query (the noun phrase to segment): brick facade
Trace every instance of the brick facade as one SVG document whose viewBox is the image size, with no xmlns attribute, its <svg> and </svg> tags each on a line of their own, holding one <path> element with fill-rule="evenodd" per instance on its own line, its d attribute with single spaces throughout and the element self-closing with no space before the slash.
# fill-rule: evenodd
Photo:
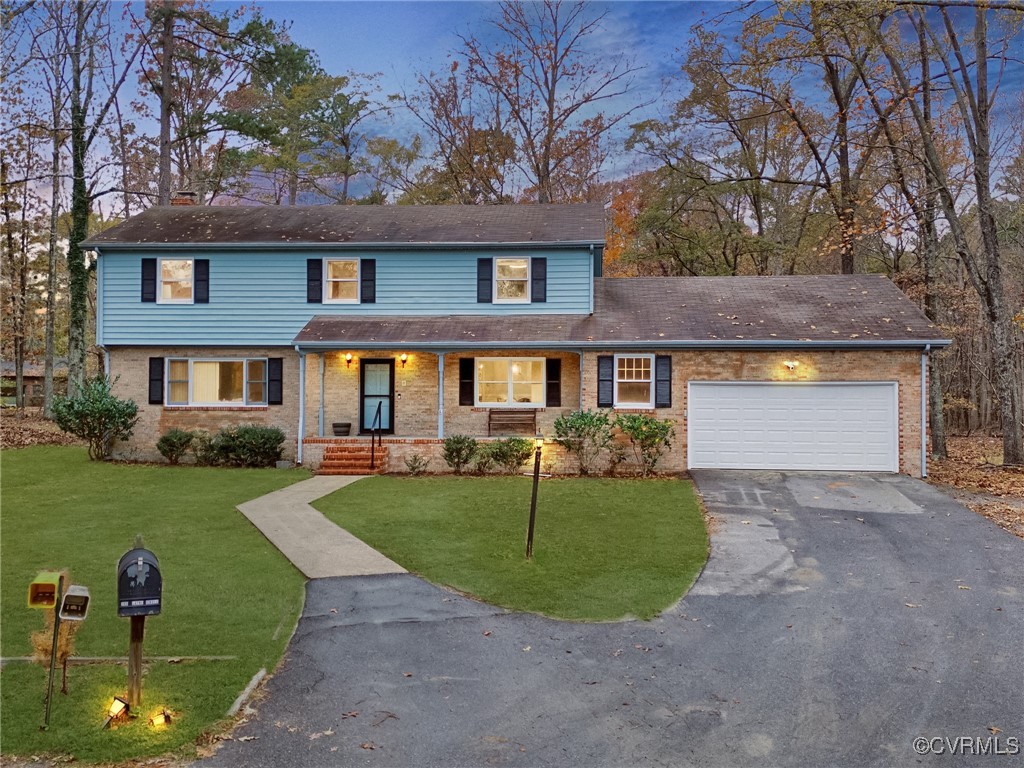
<svg viewBox="0 0 1024 768">
<path fill-rule="evenodd" d="M 142 417 L 130 442 L 117 446 L 118 457 L 160 459 L 154 447 L 158 436 L 172 427 L 214 430 L 227 425 L 258 423 L 278 426 L 287 434 L 286 457 L 294 459 L 298 422 L 298 356 L 292 348 L 230 349 L 134 348 L 110 350 L 111 375 L 121 377 L 114 391 L 139 403 Z M 692 381 L 851 381 L 898 382 L 899 407 L 899 471 L 916 476 L 921 472 L 920 352 L 915 350 L 843 351 L 770 351 L 676 350 L 672 354 L 672 406 L 648 411 L 661 418 L 672 418 L 677 426 L 672 448 L 660 464 L 663 471 L 681 471 L 686 469 L 686 434 L 687 382 Z M 346 350 L 323 352 L 323 422 L 320 426 L 320 354 L 307 353 L 305 431 L 304 464 L 316 467 L 324 450 L 319 438 L 331 439 L 333 422 L 349 422 L 357 435 L 359 415 L 359 361 L 395 359 L 394 437 L 388 437 L 390 471 L 405 471 L 404 459 L 414 452 L 431 459 L 430 471 L 445 471 L 437 438 L 438 405 L 438 355 L 409 350 L 404 368 L 398 359 L 404 350 L 353 352 L 352 363 L 345 363 Z M 284 403 L 280 406 L 240 409 L 202 408 L 173 408 L 147 405 L 148 358 L 152 356 L 233 357 L 271 356 L 284 358 Z M 537 409 L 538 428 L 544 435 L 552 435 L 554 419 L 577 408 L 596 409 L 596 357 L 614 352 L 584 352 L 582 382 L 578 353 L 514 350 L 479 353 L 488 357 L 560 357 L 562 407 Z M 459 358 L 473 356 L 468 353 L 447 353 L 444 358 L 444 433 L 486 436 L 488 409 L 459 405 Z M 549 444 L 543 450 L 544 471 L 567 472 L 575 470 L 559 447 Z M 800 367 L 791 372 L 782 361 L 797 359 Z M 654 352 L 639 348 L 634 353 Z"/>
</svg>

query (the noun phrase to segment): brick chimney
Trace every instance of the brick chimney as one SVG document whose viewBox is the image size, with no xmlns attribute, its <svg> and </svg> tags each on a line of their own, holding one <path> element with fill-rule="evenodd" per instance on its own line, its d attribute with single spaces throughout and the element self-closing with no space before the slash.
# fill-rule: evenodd
<svg viewBox="0 0 1024 768">
<path fill-rule="evenodd" d="M 193 206 L 197 204 L 197 195 L 195 192 L 184 190 L 177 190 L 173 195 L 170 201 L 170 205 L 175 206 Z"/>
</svg>

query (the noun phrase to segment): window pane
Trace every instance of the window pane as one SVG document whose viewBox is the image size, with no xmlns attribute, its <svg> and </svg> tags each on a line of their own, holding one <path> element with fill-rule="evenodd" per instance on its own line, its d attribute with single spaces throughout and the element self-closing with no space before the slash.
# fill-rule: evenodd
<svg viewBox="0 0 1024 768">
<path fill-rule="evenodd" d="M 508 376 L 508 361 L 504 360 L 483 360 L 478 363 L 478 380 L 490 382 L 501 382 L 507 386 Z"/>
<path fill-rule="evenodd" d="M 161 285 L 161 300 L 183 300 L 187 301 L 192 299 L 192 284 L 191 280 L 183 280 L 179 281 L 163 282 Z"/>
<path fill-rule="evenodd" d="M 161 260 L 161 278 L 165 281 L 169 281 L 184 280 L 191 281 L 192 275 L 192 261 L 187 259 L 183 260 L 166 260 Z"/>
<path fill-rule="evenodd" d="M 522 404 L 524 403 L 539 404 L 543 402 L 543 383 L 521 384 L 517 383 L 513 385 L 513 402 Z"/>
<path fill-rule="evenodd" d="M 482 403 L 506 403 L 508 398 L 508 387 L 507 382 L 493 383 L 482 382 L 478 384 L 478 400 Z"/>
<path fill-rule="evenodd" d="M 218 401 L 219 362 L 194 362 L 193 367 L 193 402 L 202 403 L 213 403 Z"/>
<path fill-rule="evenodd" d="M 265 403 L 266 399 L 264 393 L 265 389 L 264 382 L 260 381 L 250 381 L 248 385 L 248 403 L 253 404 Z"/>
<path fill-rule="evenodd" d="M 355 279 L 357 276 L 357 262 L 354 260 L 342 260 L 338 261 L 328 261 L 327 265 L 328 279 Z"/>
<path fill-rule="evenodd" d="M 648 358 L 619 358 L 617 367 L 618 381 L 650 381 L 650 372 L 651 360 Z"/>
<path fill-rule="evenodd" d="M 169 384 L 168 402 L 174 404 L 188 404 L 188 384 L 185 380 L 184 382 L 173 382 Z"/>
<path fill-rule="evenodd" d="M 170 381 L 183 381 L 187 382 L 188 376 L 188 360 L 171 360 L 169 363 L 169 372 L 168 377 Z"/>
<path fill-rule="evenodd" d="M 525 259 L 497 259 L 497 278 L 508 278 L 522 280 L 526 280 L 528 276 L 528 261 Z"/>
<path fill-rule="evenodd" d="M 498 280 L 497 285 L 497 297 L 500 299 L 520 299 L 525 300 L 527 297 L 527 282 L 514 280 Z"/>
<path fill-rule="evenodd" d="M 220 362 L 219 367 L 219 385 L 218 402 L 243 402 L 243 394 L 244 365 L 242 361 L 233 361 L 229 362 Z"/>
<path fill-rule="evenodd" d="M 250 382 L 263 382 L 266 378 L 266 361 L 253 359 L 248 361 L 248 372 L 247 377 Z"/>
<path fill-rule="evenodd" d="M 356 300 L 358 297 L 358 284 L 354 281 L 332 281 L 328 283 L 329 289 L 328 298 L 334 300 Z"/>
<path fill-rule="evenodd" d="M 617 403 L 624 404 L 649 404 L 651 401 L 651 390 L 650 383 L 620 383 L 618 387 L 618 396 Z"/>
</svg>

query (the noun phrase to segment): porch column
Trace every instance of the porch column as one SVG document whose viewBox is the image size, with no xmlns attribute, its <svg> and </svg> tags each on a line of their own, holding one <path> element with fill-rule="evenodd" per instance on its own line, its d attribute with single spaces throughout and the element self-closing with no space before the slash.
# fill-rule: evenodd
<svg viewBox="0 0 1024 768">
<path fill-rule="evenodd" d="M 444 396 L 443 392 L 444 382 L 444 364 L 445 352 L 439 352 L 437 356 L 438 360 L 438 426 L 437 435 L 439 440 L 444 438 Z"/>
<path fill-rule="evenodd" d="M 319 354 L 319 400 L 318 423 L 318 436 L 323 438 L 325 423 L 325 405 L 324 401 L 325 391 L 325 353 L 321 351 Z"/>
<path fill-rule="evenodd" d="M 297 349 L 299 357 L 299 404 L 297 445 L 296 463 L 301 464 L 303 459 L 303 450 L 305 423 L 306 393 L 305 394 L 306 364 L 306 354 Z"/>
</svg>

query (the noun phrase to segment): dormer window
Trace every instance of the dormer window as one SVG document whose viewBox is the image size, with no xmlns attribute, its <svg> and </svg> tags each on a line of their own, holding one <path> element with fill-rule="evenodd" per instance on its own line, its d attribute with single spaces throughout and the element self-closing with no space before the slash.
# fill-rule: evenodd
<svg viewBox="0 0 1024 768">
<path fill-rule="evenodd" d="M 494 303 L 529 303 L 531 299 L 530 294 L 530 259 L 526 258 L 497 258 L 495 264 Z"/>
</svg>

